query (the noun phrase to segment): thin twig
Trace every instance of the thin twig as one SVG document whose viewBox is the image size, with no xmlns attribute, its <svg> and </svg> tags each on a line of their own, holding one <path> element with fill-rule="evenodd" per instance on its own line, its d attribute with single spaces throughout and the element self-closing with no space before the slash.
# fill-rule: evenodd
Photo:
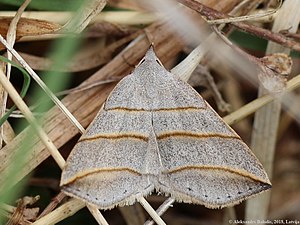
<svg viewBox="0 0 300 225">
<path fill-rule="evenodd" d="M 56 196 L 54 198 L 54 200 L 53 198 L 50 204 L 48 204 L 48 205 L 38 217 L 37 220 L 38 220 L 43 217 L 45 216 L 55 209 L 56 207 L 66 196 L 63 192 L 61 192 Z"/>
<path fill-rule="evenodd" d="M 265 61 L 266 59 L 264 58 L 260 59 L 247 53 L 235 45 L 225 36 L 215 27 L 217 26 L 212 26 L 212 28 L 221 39 L 233 49 L 253 63 L 257 66 L 259 70 L 258 77 L 259 80 L 266 90 L 274 94 L 280 94 L 283 90 L 285 86 L 286 78 L 284 77 L 284 73 L 289 73 L 291 72 L 285 71 L 281 71 L 281 66 L 277 69 L 275 69 L 276 67 L 269 68 Z M 287 62 L 286 64 L 291 66 L 292 62 L 290 58 L 286 55 L 285 56 Z M 270 85 L 270 83 L 276 81 L 277 85 Z"/>
<path fill-rule="evenodd" d="M 144 197 L 140 197 L 139 200 L 139 202 L 149 214 L 158 225 L 166 225 L 165 223 L 157 213 L 145 199 Z"/>
<path fill-rule="evenodd" d="M 158 209 L 157 208 L 156 213 L 160 216 L 162 216 L 167 210 L 167 209 L 171 207 L 175 201 L 175 199 L 171 197 L 168 198 L 168 199 L 164 201 L 162 205 L 160 205 Z M 152 225 L 154 224 L 154 220 L 148 220 L 143 224 L 146 225 Z"/>
<path fill-rule="evenodd" d="M 259 14 L 247 15 L 234 17 L 230 17 L 222 19 L 218 19 L 208 20 L 207 21 L 209 24 L 214 25 L 228 23 L 234 23 L 238 22 L 255 20 L 259 20 L 263 17 L 266 17 L 271 15 L 277 12 L 280 8 L 282 5 L 282 0 L 277 0 L 279 3 L 277 7 L 278 8 L 272 9 L 274 10 L 269 10 Z"/>
<path fill-rule="evenodd" d="M 97 208 L 88 204 L 87 203 L 87 207 L 91 213 L 97 221 L 99 225 L 109 225 L 103 216 Z"/>
</svg>

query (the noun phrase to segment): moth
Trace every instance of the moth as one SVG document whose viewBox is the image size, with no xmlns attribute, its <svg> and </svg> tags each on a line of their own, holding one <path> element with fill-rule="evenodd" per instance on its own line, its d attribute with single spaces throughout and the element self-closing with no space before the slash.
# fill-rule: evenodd
<svg viewBox="0 0 300 225">
<path fill-rule="evenodd" d="M 60 184 L 63 192 L 70 196 L 81 199 L 101 209 L 109 209 L 114 207 L 134 204 L 142 196 L 147 196 L 155 190 L 173 198 L 179 202 L 200 204 L 210 208 L 220 208 L 237 204 L 249 197 L 271 188 L 271 184 L 263 167 L 256 157 L 236 133 L 228 126 L 199 94 L 188 84 L 166 70 L 151 47 L 132 73 L 121 80 L 110 94 L 100 111 L 75 146 L 67 160 L 66 165 L 63 171 Z"/>
</svg>

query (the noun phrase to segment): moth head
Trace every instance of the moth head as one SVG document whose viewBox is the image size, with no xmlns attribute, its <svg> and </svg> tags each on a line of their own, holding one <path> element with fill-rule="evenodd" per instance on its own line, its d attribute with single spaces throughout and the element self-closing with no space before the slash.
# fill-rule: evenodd
<svg viewBox="0 0 300 225">
<path fill-rule="evenodd" d="M 148 62 L 153 63 L 157 63 L 161 66 L 163 67 L 162 63 L 161 62 L 156 55 L 154 50 L 153 43 L 148 50 L 145 55 L 137 66 L 139 66 L 143 64 Z"/>
</svg>

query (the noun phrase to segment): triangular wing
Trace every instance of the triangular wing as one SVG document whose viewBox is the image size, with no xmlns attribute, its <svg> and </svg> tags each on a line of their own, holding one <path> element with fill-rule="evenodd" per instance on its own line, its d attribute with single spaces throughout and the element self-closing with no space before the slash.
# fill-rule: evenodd
<svg viewBox="0 0 300 225">
<path fill-rule="evenodd" d="M 76 197 L 93 204 L 102 209 L 111 208 L 117 205 L 133 204 L 139 196 L 149 194 L 154 188 L 153 184 L 146 173 L 145 163 L 147 160 L 149 149 L 152 145 L 149 136 L 151 133 L 151 113 L 146 111 L 134 110 L 129 111 L 120 107 L 117 109 L 110 108 L 111 102 L 109 97 L 103 108 L 98 114 L 74 148 L 67 160 L 66 165 L 62 173 L 61 184 L 62 190 L 67 194 L 71 196 Z M 133 76 L 129 75 L 120 82 L 111 94 L 112 95 L 121 91 L 123 85 L 129 82 L 135 90 L 135 92 L 139 92 L 139 88 L 135 86 L 136 82 L 132 82 Z M 127 99 L 123 99 L 126 107 L 130 107 L 131 102 Z"/>
<path fill-rule="evenodd" d="M 236 204 L 248 197 L 270 188 L 271 184 L 263 167 L 252 152 L 236 133 L 228 126 L 208 104 L 204 100 L 205 104 L 201 107 L 194 107 L 184 108 L 180 107 L 169 110 L 162 109 L 153 111 L 153 125 L 156 136 L 163 169 L 156 188 L 165 193 L 170 194 L 178 201 L 201 204 L 211 208 L 223 207 Z M 173 76 L 173 81 L 169 81 L 171 87 L 172 82 L 177 84 L 165 92 L 178 93 L 184 90 L 191 102 L 195 102 L 198 99 L 203 100 L 201 96 L 197 95 L 195 100 L 195 90 L 186 83 Z M 176 98 L 173 98 L 173 105 L 180 105 Z"/>
</svg>

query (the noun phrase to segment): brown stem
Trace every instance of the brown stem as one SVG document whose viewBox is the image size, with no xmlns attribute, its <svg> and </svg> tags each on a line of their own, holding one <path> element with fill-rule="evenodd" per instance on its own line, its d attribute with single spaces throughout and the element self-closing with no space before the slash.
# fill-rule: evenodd
<svg viewBox="0 0 300 225">
<path fill-rule="evenodd" d="M 252 34 L 261 38 L 275 42 L 282 45 L 282 46 L 293 49 L 293 50 L 300 51 L 300 43 L 295 41 L 288 38 L 284 35 L 279 33 L 276 33 L 266 29 L 242 22 L 235 22 L 230 24 L 233 24 L 231 25 L 246 32 Z M 196 11 L 210 20 L 217 19 L 229 18 L 229 16 L 228 15 L 210 8 L 199 2 L 195 0 L 176 0 L 179 2 L 192 9 Z"/>
<path fill-rule="evenodd" d="M 37 219 L 37 220 L 44 216 L 53 211 L 56 207 L 66 196 L 63 192 L 61 192 L 56 196 L 54 197 L 50 203 L 39 216 Z"/>
</svg>

